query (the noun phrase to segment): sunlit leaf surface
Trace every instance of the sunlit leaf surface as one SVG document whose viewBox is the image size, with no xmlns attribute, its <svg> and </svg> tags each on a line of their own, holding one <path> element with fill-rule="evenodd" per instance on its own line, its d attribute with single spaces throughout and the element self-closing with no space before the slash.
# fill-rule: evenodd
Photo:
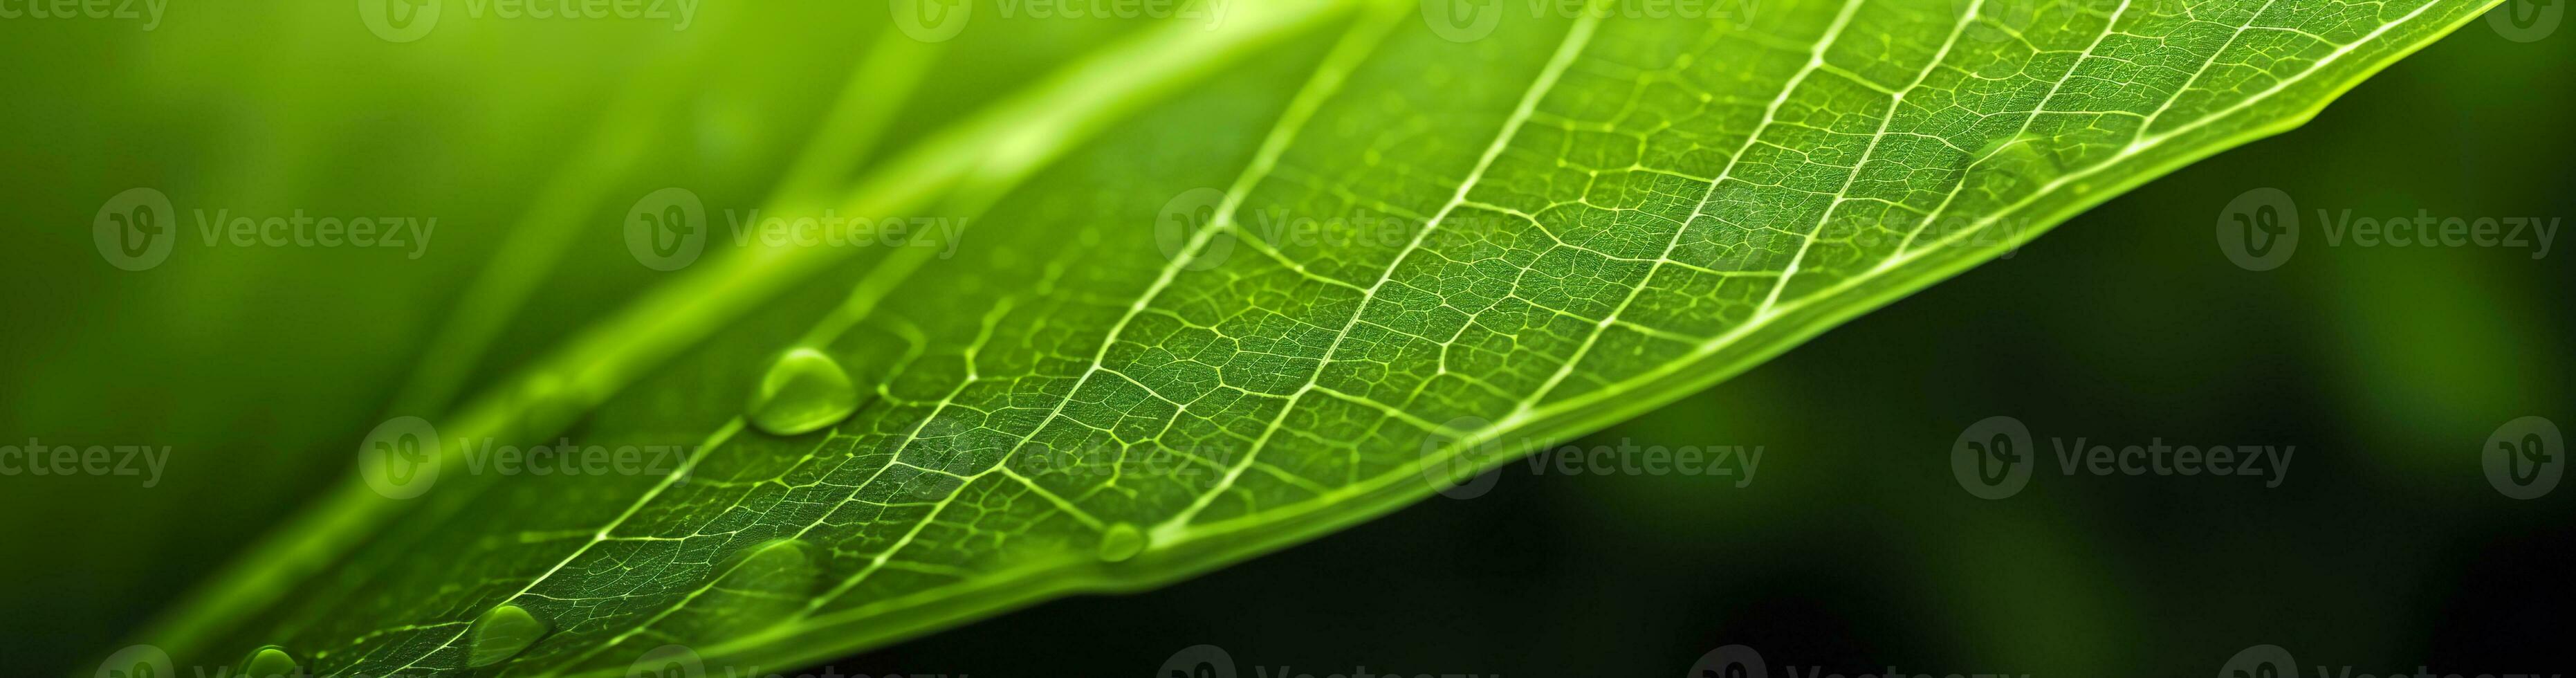
<svg viewBox="0 0 2576 678">
<path fill-rule="evenodd" d="M 1295 542 L 1413 501 L 1532 446 L 1579 434 L 1717 382 L 1848 318 L 2008 250 L 2083 209 L 2189 161 L 2298 124 L 2358 80 L 2484 10 L 2475 0 L 1777 1 L 1725 18 L 1657 20 L 1618 11 L 1458 14 L 1451 3 L 1254 3 L 1218 23 L 1145 27 L 968 116 L 929 121 L 847 191 L 783 191 L 772 213 L 901 215 L 924 229 L 896 245 L 719 247 L 506 384 L 437 423 L 436 488 L 401 500 L 359 486 L 334 497 L 189 603 L 151 638 L 186 656 L 234 656 L 271 643 L 327 675 L 614 674 L 673 657 L 779 666 L 828 658 L 1068 592 L 1146 587 Z M 491 472 L 488 444 L 639 447 L 653 471 L 537 474 Z M 820 428 L 762 425 L 762 413 L 799 423 L 849 406 L 816 365 L 836 366 L 857 390 L 855 412 Z M 987 20 L 974 30 L 1044 32 L 1049 23 Z M 788 355 L 794 379 L 763 385 Z"/>
</svg>

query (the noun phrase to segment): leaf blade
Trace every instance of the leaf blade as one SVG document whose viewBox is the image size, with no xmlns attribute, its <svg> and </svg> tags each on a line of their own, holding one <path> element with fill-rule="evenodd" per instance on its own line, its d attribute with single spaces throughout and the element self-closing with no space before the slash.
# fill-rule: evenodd
<svg viewBox="0 0 2576 678">
<path fill-rule="evenodd" d="M 832 530 L 834 536 L 868 548 L 853 549 L 852 565 L 835 571 L 855 572 L 808 608 L 810 614 L 793 625 L 718 639 L 708 647 L 710 656 L 812 658 L 913 633 L 1050 595 L 1085 589 L 1115 589 L 1151 585 L 1312 535 L 1403 504 L 1431 492 L 1431 486 L 1420 481 L 1423 469 L 1462 454 L 1479 455 L 1471 461 L 1481 467 L 1501 462 L 1520 446 L 1542 444 L 1634 412 L 1712 382 L 1795 345 L 1802 339 L 2036 236 L 2039 231 L 2138 182 L 2241 141 L 2286 128 L 2370 71 L 2475 15 L 2478 4 L 2427 2 L 2314 59 L 2316 67 L 2276 78 L 2276 84 L 2195 120 L 2212 120 L 2251 111 L 2269 114 L 2261 122 L 2215 131 L 2190 121 L 2152 138 L 2153 122 L 2185 100 L 2193 85 L 2251 29 L 2239 29 L 2175 87 L 2171 98 L 2154 101 L 2154 113 L 2132 113 L 2138 135 L 2106 159 L 2087 155 L 2081 130 L 2068 131 L 2118 116 L 2088 115 L 2072 105 L 2116 100 L 2116 92 L 2094 92 L 2089 101 L 2071 102 L 2069 110 L 2050 110 L 2065 85 L 2081 76 L 2116 83 L 2083 70 L 2106 44 L 2122 49 L 2114 39 L 2129 3 L 2100 19 L 2100 30 L 2075 36 L 2087 42 L 2045 90 L 2025 90 L 2038 102 L 2012 131 L 1985 130 L 1986 142 L 1967 146 L 1984 153 L 1963 153 L 1955 180 L 1933 209 L 1919 218 L 1866 213 L 1837 224 L 1837 209 L 1876 200 L 1897 203 L 1930 199 L 1928 195 L 1900 195 L 1893 200 L 1852 196 L 1854 185 L 1881 182 L 1869 161 L 1888 139 L 1905 97 L 1895 94 L 1884 114 L 1862 122 L 1878 132 L 1837 137 L 1827 128 L 1786 132 L 1787 138 L 1765 143 L 1769 126 L 1791 108 L 1801 84 L 1820 73 L 1846 81 L 1827 98 L 1871 89 L 1870 75 L 1842 66 L 1850 75 L 1828 71 L 1837 43 L 1833 38 L 1853 26 L 1885 19 L 1867 12 L 1890 4 L 1857 1 L 1832 5 L 1829 13 L 1800 5 L 1788 25 L 1820 37 L 1805 44 L 1803 64 L 1773 87 L 1745 85 L 1764 103 L 1762 116 L 1749 132 L 1743 133 L 1722 163 L 1703 162 L 1692 167 L 1718 167 L 1713 177 L 1690 176 L 1689 167 L 1669 172 L 1683 176 L 1649 177 L 1643 181 L 1677 181 L 1682 186 L 1706 183 L 1706 194 L 1634 209 L 1684 215 L 1668 231 L 1648 230 L 1646 238 L 1630 238 L 1638 230 L 1654 228 L 1633 221 L 1593 230 L 1569 242 L 1549 226 L 1577 232 L 1588 225 L 1582 219 L 1504 204 L 1532 196 L 1514 194 L 1517 187 L 1481 193 L 1478 183 L 1500 166 L 1505 183 L 1543 185 L 1545 162 L 1508 153 L 1534 144 L 1517 145 L 1515 132 L 1534 118 L 1550 121 L 1543 141 L 1573 139 L 1590 130 L 1580 113 L 1594 103 L 1583 98 L 1549 99 L 1559 76 L 1572 72 L 1591 78 L 1598 74 L 1573 68 L 1604 27 L 1598 15 L 1573 19 L 1531 85 L 1500 123 L 1505 131 L 1484 147 L 1444 201 L 1437 192 L 1377 197 L 1371 207 L 1400 218 L 1407 216 L 1399 202 L 1429 198 L 1438 208 L 1422 215 L 1404 247 L 1391 252 L 1351 247 L 1347 251 L 1258 238 L 1258 231 L 1245 231 L 1240 260 L 1220 262 L 1208 273 L 1190 266 L 1204 258 L 1218 232 L 1247 225 L 1224 221 L 1251 198 L 1241 196 L 1266 190 L 1264 204 L 1294 204 L 1295 199 L 1340 199 L 1335 191 L 1297 184 L 1312 180 L 1313 171 L 1274 184 L 1236 181 L 1241 191 L 1228 191 L 1213 228 L 1191 236 L 1185 254 L 1150 270 L 1160 271 L 1134 300 L 1086 310 L 1072 305 L 1035 310 L 1052 302 L 982 289 L 923 291 L 910 277 L 879 287 L 888 295 L 899 289 L 931 300 L 910 305 L 891 298 L 886 307 L 869 306 L 858 320 L 919 325 L 923 337 L 940 337 L 966 346 L 963 368 L 950 377 L 959 384 L 924 398 L 896 397 L 911 362 L 943 349 L 910 341 L 896 357 L 881 346 L 847 346 L 836 335 L 823 342 L 852 357 L 887 366 L 876 377 L 887 386 L 887 406 L 852 423 L 862 433 L 848 436 L 849 453 L 840 462 L 868 458 L 874 473 L 850 489 L 843 501 L 854 499 L 881 475 L 896 467 L 915 441 L 941 437 L 969 437 L 988 427 L 996 435 L 927 454 L 928 471 L 912 474 L 893 489 L 928 482 L 943 511 L 972 493 L 988 498 L 1006 490 L 1034 497 L 1035 514 L 1014 514 L 1012 520 L 1052 521 L 1052 534 L 1041 536 L 1040 529 L 1012 533 L 1040 541 L 1038 546 L 955 550 L 956 561 L 912 563 L 924 570 L 913 582 L 932 582 L 935 566 L 959 572 L 979 585 L 947 589 L 925 583 L 912 588 L 858 589 L 874 573 L 889 572 L 892 555 L 922 542 L 918 537 L 938 526 L 938 512 L 899 524 L 905 528 L 891 545 L 873 543 L 866 527 Z M 1455 401 L 1426 403 L 1418 398 L 1438 377 L 1416 379 L 1412 398 L 1391 405 L 1383 385 L 1349 373 L 1331 373 L 1335 365 L 1356 370 L 1355 363 L 1424 364 L 1420 355 L 1403 355 L 1408 337 L 1439 344 L 1441 377 L 1447 375 L 1450 344 L 1472 345 L 1470 341 L 1441 342 L 1405 331 L 1436 325 L 1419 320 L 1413 327 L 1389 327 L 1385 313 L 1372 317 L 1370 306 L 1384 294 L 1415 294 L 1415 282 L 1443 279 L 1442 272 L 1472 278 L 1476 270 L 1413 257 L 1416 252 L 1470 253 L 1491 242 L 1457 242 L 1437 227 L 1463 211 L 1487 219 L 1474 236 L 1554 240 L 1549 250 L 1509 264 L 1513 288 L 1562 293 L 1559 298 L 1571 305 L 1610 310 L 1605 315 L 1563 309 L 1522 309 L 1530 335 L 1547 339 L 1583 336 L 1579 341 L 1558 341 L 1556 353 L 1544 355 L 1541 373 L 1511 374 L 1510 366 L 1497 360 L 1461 363 L 1493 374 L 1496 380 L 1517 379 L 1506 386 L 1482 389 L 1483 384 L 1447 384 Z M 1187 486 L 1189 494 L 1120 499 L 1080 480 L 1022 474 L 1007 461 L 1025 451 L 1073 451 L 1075 465 L 1117 452 L 1119 465 L 1138 439 L 1164 445 L 1193 404 L 1207 403 L 1223 421 L 1195 433 L 1219 446 L 1244 445 L 1239 457 L 1204 466 L 1219 473 L 1204 486 Z M 1923 249 L 1913 249 L 1920 225 L 1878 258 L 1849 256 L 1831 230 L 1880 228 L 1894 234 L 1889 224 L 1930 224 L 1972 187 L 1995 196 L 1972 196 L 1964 229 L 1936 235 Z M 1092 562 L 1087 545 L 1077 543 L 1082 531 L 1139 521 L 1154 525 L 1144 554 L 1109 565 Z M 1029 378 L 996 391 L 971 395 L 993 405 L 976 413 L 975 422 L 957 421 L 945 412 L 984 376 L 978 374 L 979 351 L 988 346 L 1005 355 L 995 359 Z M 1065 257 L 1028 287 L 1052 292 L 1058 286 L 1098 285 L 1092 291 L 1119 300 L 1116 290 L 1135 288 L 1145 269 L 1134 262 L 1109 262 L 1115 270 L 1089 281 L 1062 270 Z M 1755 223 L 1726 225 L 1757 233 L 1772 222 L 1814 223 L 1800 231 L 1786 231 L 1780 239 L 1722 243 L 1728 233 L 1706 225 L 1699 240 L 1689 240 L 1701 216 L 1714 203 L 1722 217 L 1763 217 Z M 1191 367 L 1182 346 L 1206 352 L 1219 338 L 1245 343 L 1267 340 L 1286 352 L 1240 351 L 1255 369 L 1229 372 L 1230 362 Z M 1260 460 L 1259 453 L 1283 431 L 1323 441 L 1305 448 L 1310 467 L 1342 474 L 1342 481 Z M 1817 163 L 1839 171 L 1804 177 L 1783 154 L 1771 154 L 1752 164 L 1748 171 L 1779 187 L 1735 177 L 1736 167 L 1750 155 L 1772 147 L 1820 156 L 1857 156 L 1848 166 Z M 744 449 L 727 449 L 767 461 L 816 462 L 839 453 L 822 448 L 844 438 L 828 438 L 812 446 L 742 442 Z M 1692 291 L 1711 298 L 1733 293 L 1742 309 L 1708 314 L 1691 305 L 1658 306 L 1665 297 L 1644 297 L 1672 290 Z M 1651 327 L 1620 315 L 1642 298 L 1655 300 L 1646 309 L 1668 311 L 1659 321 L 1715 318 L 1719 322 L 1687 331 Z M 1552 280 L 1522 283 L 1550 271 L 1570 280 L 1586 269 L 1621 273 L 1617 282 L 1570 293 L 1572 283 L 1550 288 Z M 1269 317 L 1227 325 L 1233 318 L 1195 324 L 1210 308 L 1261 308 L 1291 318 L 1273 321 Z M 943 322 L 934 311 L 974 300 L 994 301 L 992 311 L 971 323 Z M 1688 38 L 1654 38 L 1657 27 L 1612 23 L 1624 45 L 1668 45 Z M 1963 20 L 1903 92 L 1932 77 L 1960 36 L 1977 22 Z M 1788 181 L 1820 181 L 1840 188 L 1827 192 L 1829 204 L 1819 207 L 1785 189 Z M 1419 296 L 1386 303 L 1429 317 L 1455 301 L 1446 297 L 1436 300 Z M 2027 226 L 1988 241 L 1970 241 L 2007 217 L 2029 210 Z M 1157 414 L 1146 418 L 1167 423 L 1150 438 L 1121 438 L 1144 424 L 1127 421 L 1125 409 Z M 1500 304 L 1507 294 L 1478 294 L 1466 286 L 1425 285 L 1429 298 L 1446 292 Z M 1386 433 L 1387 429 L 1412 428 L 1416 439 L 1453 438 L 1433 444 L 1433 452 L 1409 455 L 1404 435 Z M 594 650 L 545 669 L 614 672 L 616 667 L 585 663 L 600 654 Z M 1129 257 L 1147 251 L 1135 237 L 1075 251 L 1096 250 Z M 919 263 L 953 278 L 1007 265 Z M 1261 295 L 1225 296 L 1229 285 L 1246 279 L 1295 282 L 1260 283 L 1274 286 Z M 1069 337 L 1041 337 L 1031 326 L 1062 319 L 1077 329 Z M 1663 254 L 1635 266 L 1637 258 L 1603 254 L 1598 250 L 1647 249 L 1662 243 Z M 954 487 L 941 486 L 934 466 L 966 459 Z M 1330 429 L 1335 417 L 1377 416 L 1376 428 Z M 1748 250 L 1767 251 L 1772 259 L 1713 256 L 1725 252 L 1719 244 L 1745 244 Z M 1151 340 L 1119 344 L 1131 321 L 1144 317 Z M 1440 421 L 1450 415 L 1499 418 L 1461 429 Z M 1322 452 L 1335 440 L 1351 441 L 1346 465 Z M 2050 121 L 2057 128 L 2034 138 L 2025 135 L 2044 115 L 2065 115 Z M 1240 395 L 1211 395 L 1219 390 L 1197 386 L 1211 375 Z M 1342 271 L 1377 271 L 1374 284 L 1358 285 Z M 544 575 L 499 601 L 538 593 L 538 584 L 548 583 Z M 1157 307 L 1157 294 L 1179 284 L 1179 302 Z M 1266 152 L 1274 160 L 1289 153 L 1287 145 L 1270 154 L 1268 142 L 1253 153 L 1255 167 Z M 1308 375 L 1300 385 L 1270 381 L 1277 373 Z M 1277 298 L 1309 295 L 1325 302 L 1300 306 Z M 1324 116 L 1346 123 L 1364 118 L 1344 109 Z M 1374 86 L 1402 78 L 1385 72 L 1365 76 Z M 2269 97 L 2291 91 L 2305 98 L 2277 105 Z M 1698 246 L 1700 259 L 1676 259 L 1675 251 Z M 1650 201 L 1666 197 L 1651 191 L 1618 196 Z M 1572 316 L 1574 325 L 1552 325 L 1551 313 Z M 1755 280 L 1724 293 L 1730 277 Z M 2148 156 L 2137 151 L 2179 147 L 2179 152 Z M 807 535 L 830 521 L 818 519 L 797 532 Z M 1612 334 L 1624 321 L 1644 329 L 1625 330 L 1637 335 Z M 1308 491 L 1302 500 L 1271 503 L 1272 499 Z M 1193 333 L 1203 325 L 1245 331 Z M 2016 165 L 1978 170 L 1991 158 Z M 831 643 L 792 647 L 797 641 L 830 638 Z M 565 558 L 548 572 L 570 566 L 583 552 Z M 972 289 L 974 283 L 962 279 L 936 282 Z M 1284 400 L 1283 404 L 1243 404 L 1263 397 Z M 1487 444 L 1507 436 L 1518 440 L 1498 449 Z M 1695 283 L 1686 278 L 1705 272 L 1717 280 Z M 2041 143 L 2059 145 L 2027 153 L 2016 150 Z M 2249 25 L 2265 16 L 2262 10 L 2244 13 Z M 445 644 L 419 653 L 423 658 L 445 652 Z M 1019 345 L 994 341 L 998 328 Z M 1427 41 L 1406 45 L 1412 51 L 1431 51 Z M 1973 201 L 1991 197 L 1990 209 L 1979 211 Z M 660 610 L 654 620 L 685 607 L 685 603 Z M 1155 368 L 1161 373 L 1125 374 L 1121 370 Z M 1229 444 L 1222 436 L 1258 430 Z M 1043 405 L 1034 408 L 1017 402 L 1030 395 Z M 1395 345 L 1393 360 L 1373 350 Z M 1318 254 L 1346 256 L 1360 263 L 1340 262 Z M 1542 156 L 1562 164 L 1572 153 Z M 624 520 L 599 530 L 594 544 Z M 2041 61 L 2048 57 L 2039 49 L 2024 60 Z M 1365 334 L 1360 344 L 1349 344 L 1355 329 Z M 658 494 L 648 494 L 635 507 L 650 505 Z M 1918 154 L 1922 148 L 1902 147 L 1892 152 Z M 1454 168 L 1465 155 L 1450 148 Z M 1650 348 L 1660 339 L 1681 347 Z M 1564 200 L 1541 189 L 1540 200 Z M 1307 159 L 1302 154 L 1287 161 L 1294 167 Z M 2387 39 L 2401 25 L 2404 39 Z M 1464 334 L 1468 322 L 1449 322 Z M 1549 269 L 1546 255 L 1562 258 Z M 1268 483 L 1257 488 L 1242 487 L 1243 482 Z M 2222 7 L 2222 3 L 2199 3 L 2193 7 Z M 1780 213 L 1813 219 L 1779 219 Z M 1600 89 L 1582 90 L 1584 97 L 1597 95 Z M 1530 227 L 1512 231 L 1523 218 Z M 589 651 L 617 644 L 590 644 Z M 1686 215 L 1674 205 L 1692 205 Z M 2072 171 L 2066 159 L 2081 160 Z M 1353 147 L 1331 150 L 1352 155 Z M 723 515 L 697 519 L 714 523 Z M 1020 509 L 1005 505 L 996 514 Z M 1658 278 L 1669 266 L 1672 278 Z M 1589 191 L 1573 196 L 1589 201 Z M 1727 191 L 1749 192 L 1747 196 L 1725 194 Z M 1100 227 L 1080 231 L 1100 235 Z M 1402 186 L 1403 176 L 1387 179 Z M 1093 435 L 1105 432 L 1108 442 Z"/>
</svg>

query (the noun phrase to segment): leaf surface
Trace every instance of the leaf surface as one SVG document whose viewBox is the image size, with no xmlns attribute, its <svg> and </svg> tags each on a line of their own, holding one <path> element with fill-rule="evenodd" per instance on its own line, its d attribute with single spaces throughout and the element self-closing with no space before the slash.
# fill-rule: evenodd
<svg viewBox="0 0 2576 678">
<path fill-rule="evenodd" d="M 2362 78 L 2475 16 L 2490 3 L 2465 0 L 1779 1 L 1717 21 L 1650 20 L 1613 11 L 1537 17 L 1507 2 L 1481 27 L 1412 3 L 1256 5 L 1222 27 L 1148 31 L 896 154 L 838 204 L 848 213 L 926 215 L 971 223 L 955 240 L 892 248 L 760 247 L 698 265 L 572 341 L 529 374 L 441 422 L 441 481 L 421 499 L 389 500 L 359 488 L 331 498 L 142 640 L 210 659 L 274 642 L 326 675 L 467 674 L 472 620 L 505 603 L 532 614 L 547 634 L 487 673 L 617 675 L 682 648 L 705 664 L 780 666 L 829 658 L 1069 592 L 1148 587 L 1296 542 L 1415 501 L 1465 475 L 1707 387 L 1838 323 L 2013 248 L 2083 209 L 2192 160 L 2297 125 Z M 804 347 L 832 357 L 861 389 L 856 414 L 816 433 L 779 437 L 745 424 L 743 402 L 778 355 Z M 495 473 L 492 447 L 684 448 L 659 473 Z"/>
</svg>

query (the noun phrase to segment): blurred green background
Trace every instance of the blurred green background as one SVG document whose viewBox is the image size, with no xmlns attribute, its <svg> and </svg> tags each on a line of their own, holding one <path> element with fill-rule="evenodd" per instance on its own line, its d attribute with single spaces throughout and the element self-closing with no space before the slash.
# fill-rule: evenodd
<svg viewBox="0 0 2576 678">
<path fill-rule="evenodd" d="M 2314 225 L 2287 266 L 2258 274 L 2229 263 L 2213 237 L 2224 206 L 2247 189 L 2282 188 L 2303 208 L 2386 215 L 2563 217 L 2576 210 L 2571 35 L 2511 42 L 2478 21 L 2359 87 L 2305 128 L 2215 157 L 2097 208 L 2018 252 L 1861 319 L 1744 376 L 1576 444 L 1760 445 L 1765 453 L 1756 479 L 1535 475 L 1513 463 L 1483 497 L 1432 500 L 1352 530 L 1151 593 L 1063 600 L 835 663 L 846 674 L 1144 674 L 1185 645 L 1216 643 L 1242 664 L 1314 672 L 1672 675 L 1720 644 L 1751 644 L 1773 664 L 1859 672 L 2206 675 L 2249 644 L 2280 644 L 2302 661 L 2369 672 L 2569 670 L 2571 494 L 2517 502 L 2488 487 L 2475 454 L 2498 424 L 2528 414 L 2575 426 L 2576 268 L 2557 250 L 2325 246 Z M 18 675 L 86 674 L 142 624 L 310 497 L 348 477 L 351 444 L 391 412 L 444 410 L 655 281 L 601 219 L 660 186 L 689 185 L 713 204 L 755 204 L 773 187 L 828 106 L 848 95 L 882 101 L 896 131 L 949 121 L 1133 25 L 1062 21 L 1049 32 L 975 33 L 934 46 L 891 38 L 877 2 L 704 6 L 686 31 L 667 21 L 451 22 L 434 41 L 391 44 L 366 31 L 343 3 L 174 8 L 147 31 L 143 21 L 0 19 L 0 140 L 9 148 L 0 193 L 10 207 L 0 267 L 0 442 L 173 447 L 161 478 L 0 476 L 0 650 Z M 440 225 L 418 260 L 406 250 L 182 247 L 161 267 L 129 273 L 102 262 L 89 227 L 103 200 L 138 185 L 165 191 L 177 206 L 249 214 L 436 215 Z M 2001 502 L 1970 497 L 1949 474 L 1949 445 L 1970 422 L 2001 413 L 2046 438 L 2297 446 L 2280 488 L 2238 477 L 2058 477 L 2047 459 L 2028 490 Z M 481 354 L 439 350 L 480 330 L 455 318 L 473 284 L 533 289 Z M 928 65 L 936 81 L 918 88 L 851 78 L 873 49 Z M 860 142 L 840 176 L 878 155 Z M 457 378 L 424 387 L 416 370 Z"/>
</svg>

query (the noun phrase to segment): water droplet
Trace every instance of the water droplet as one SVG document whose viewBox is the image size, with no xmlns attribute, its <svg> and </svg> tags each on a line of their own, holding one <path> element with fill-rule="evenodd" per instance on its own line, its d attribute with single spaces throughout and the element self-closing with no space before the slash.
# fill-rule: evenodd
<svg viewBox="0 0 2576 678">
<path fill-rule="evenodd" d="M 847 375 L 832 358 L 811 348 L 797 348 L 788 352 L 767 372 L 749 405 L 749 419 L 761 430 L 778 435 L 801 435 L 846 419 L 857 407 L 857 391 Z"/>
<path fill-rule="evenodd" d="M 299 669 L 292 656 L 279 646 L 270 645 L 256 649 L 242 661 L 236 674 L 245 678 L 295 678 Z"/>
<path fill-rule="evenodd" d="M 1107 562 L 1121 562 L 1131 559 L 1143 551 L 1147 544 L 1147 538 L 1139 528 L 1133 524 L 1121 522 L 1110 526 L 1103 534 L 1098 545 L 1098 557 Z"/>
<path fill-rule="evenodd" d="M 717 565 L 717 579 L 696 605 L 689 606 L 704 613 L 693 618 L 673 619 L 674 626 L 665 629 L 686 637 L 722 638 L 750 634 L 795 618 L 810 603 L 820 587 L 827 556 L 821 549 L 808 542 L 794 539 L 780 539 L 766 542 L 737 553 Z"/>
<path fill-rule="evenodd" d="M 468 665 L 472 668 L 480 668 L 496 664 L 515 656 L 544 636 L 549 630 L 546 624 L 519 606 L 504 604 L 493 608 L 476 619 L 470 628 Z"/>
</svg>

